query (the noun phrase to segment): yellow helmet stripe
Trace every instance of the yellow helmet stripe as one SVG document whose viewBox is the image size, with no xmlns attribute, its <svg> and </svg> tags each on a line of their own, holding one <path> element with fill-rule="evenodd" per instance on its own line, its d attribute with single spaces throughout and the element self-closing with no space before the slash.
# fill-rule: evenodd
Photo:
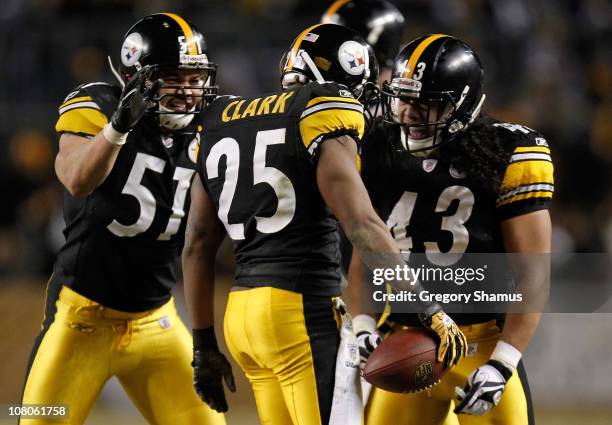
<svg viewBox="0 0 612 425">
<path fill-rule="evenodd" d="M 408 78 L 412 78 L 417 63 L 425 49 L 433 42 L 438 39 L 445 37 L 451 37 L 444 34 L 434 34 L 424 39 L 415 49 L 411 55 L 409 59 L 406 72 L 404 76 Z"/>
<path fill-rule="evenodd" d="M 302 42 L 308 33 L 313 29 L 323 24 L 316 24 L 306 29 L 299 35 L 294 43 L 289 56 L 287 66 L 287 71 L 291 71 L 293 64 L 293 60 L 296 56 L 300 46 Z"/>
<path fill-rule="evenodd" d="M 187 46 L 189 55 L 195 55 L 199 54 L 198 49 L 199 43 L 194 38 L 192 30 L 190 26 L 181 16 L 171 13 L 165 13 L 163 14 L 173 19 L 179 25 L 185 36 Z"/>
<path fill-rule="evenodd" d="M 327 10 L 324 16 L 328 17 L 334 14 L 343 6 L 351 1 L 352 0 L 336 0 Z"/>
</svg>

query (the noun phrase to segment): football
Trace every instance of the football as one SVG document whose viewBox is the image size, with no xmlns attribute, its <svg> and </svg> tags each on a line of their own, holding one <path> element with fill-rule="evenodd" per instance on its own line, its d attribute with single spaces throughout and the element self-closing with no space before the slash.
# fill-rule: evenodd
<svg viewBox="0 0 612 425">
<path fill-rule="evenodd" d="M 436 356 L 438 345 L 436 338 L 429 330 L 416 328 L 409 330 L 401 330 L 393 333 L 385 339 L 371 354 L 364 368 L 363 376 L 368 382 L 377 387 L 391 392 L 402 393 L 418 392 L 429 388 L 438 383 L 446 371 L 444 365 L 436 360 Z"/>
</svg>

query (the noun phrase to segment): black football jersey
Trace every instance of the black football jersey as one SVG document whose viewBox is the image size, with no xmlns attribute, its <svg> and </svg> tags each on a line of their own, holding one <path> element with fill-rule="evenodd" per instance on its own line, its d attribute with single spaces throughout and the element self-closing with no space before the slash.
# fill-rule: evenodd
<svg viewBox="0 0 612 425">
<path fill-rule="evenodd" d="M 554 191 L 553 166 L 547 141 L 540 134 L 522 125 L 503 123 L 492 123 L 494 134 L 508 150 L 509 159 L 500 190 L 496 191 L 472 180 L 450 163 L 447 158 L 419 158 L 393 148 L 392 143 L 385 139 L 390 133 L 377 129 L 365 143 L 362 159 L 364 180 L 374 206 L 378 210 L 407 261 L 410 262 L 410 253 L 417 253 L 418 263 L 431 267 L 456 266 L 468 261 L 466 253 L 504 253 L 504 248 L 500 224 L 503 220 L 548 207 Z M 499 318 L 496 314 L 463 315 L 454 318 L 460 323 L 474 323 Z M 416 317 L 395 314 L 393 319 L 409 324 L 418 324 Z"/>
<path fill-rule="evenodd" d="M 202 123 L 205 131 L 201 144 L 198 171 L 207 190 L 217 209 L 219 218 L 233 241 L 237 264 L 235 284 L 248 287 L 270 286 L 311 295 L 336 295 L 340 293 L 339 250 L 338 223 L 324 203 L 316 184 L 316 163 L 320 145 L 326 138 L 349 134 L 359 141 L 364 131 L 363 107 L 348 91 L 335 84 L 310 83 L 298 89 L 252 98 L 230 97 L 220 98 L 207 109 Z"/>
<path fill-rule="evenodd" d="M 124 311 L 144 311 L 161 305 L 169 300 L 171 287 L 177 279 L 177 256 L 182 248 L 184 238 L 185 216 L 189 206 L 189 190 L 195 171 L 195 163 L 199 139 L 199 132 L 163 135 L 154 117 L 146 115 L 128 135 L 127 142 L 121 149 L 112 170 L 104 182 L 86 198 L 76 198 L 64 191 L 65 243 L 61 249 L 54 267 L 53 280 L 57 284 L 70 286 L 75 291 L 108 307 Z M 118 103 L 120 88 L 103 83 L 81 85 L 68 96 L 60 106 L 56 129 L 58 133 L 72 133 L 87 137 L 95 136 L 110 119 Z"/>
</svg>

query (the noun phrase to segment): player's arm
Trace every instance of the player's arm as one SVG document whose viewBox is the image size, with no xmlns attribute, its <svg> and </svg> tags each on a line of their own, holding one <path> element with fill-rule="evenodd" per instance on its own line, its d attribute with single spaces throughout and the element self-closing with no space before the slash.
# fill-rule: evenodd
<svg viewBox="0 0 612 425">
<path fill-rule="evenodd" d="M 325 141 L 320 147 L 320 154 L 317 165 L 317 183 L 322 197 L 338 219 L 355 250 L 359 251 L 366 265 L 371 269 L 382 268 L 394 269 L 399 265 L 404 265 L 398 249 L 387 228 L 374 209 L 358 172 L 356 161 L 358 155 L 356 143 L 350 136 L 339 136 Z M 467 345 L 465 337 L 454 322 L 443 311 L 437 303 L 421 303 L 423 323 L 440 336 L 441 342 L 437 358 L 448 366 L 456 364 L 466 353 Z M 420 284 L 411 284 L 405 281 L 389 281 L 395 289 L 401 290 L 420 291 Z"/>
<path fill-rule="evenodd" d="M 213 304 L 215 276 L 215 260 L 217 251 L 225 235 L 222 224 L 218 220 L 214 204 L 205 190 L 198 174 L 195 175 L 191 188 L 191 203 L 186 226 L 185 243 L 182 253 L 182 264 L 184 284 L 184 289 L 187 305 L 192 323 L 194 329 L 202 329 L 210 327 L 214 324 Z"/>
<path fill-rule="evenodd" d="M 471 373 L 464 389 L 456 388 L 456 392 L 461 402 L 456 406 L 455 413 L 484 415 L 499 403 L 507 382 L 514 372 L 540 321 L 541 313 L 548 299 L 550 266 L 551 222 L 548 209 L 554 190 L 553 165 L 547 143 L 544 139 L 530 136 L 520 140 L 512 155 L 503 180 L 497 202 L 498 212 L 502 217 L 501 230 L 505 249 L 516 279 L 516 292 L 523 296 L 522 305 L 512 305 L 507 312 L 503 332 L 488 362 Z"/>
<path fill-rule="evenodd" d="M 110 144 L 101 131 L 92 139 L 68 133 L 63 133 L 60 138 L 59 149 L 55 162 L 55 171 L 60 181 L 74 197 L 83 197 L 88 195 L 105 180 L 112 168 L 122 145 Z"/>
<path fill-rule="evenodd" d="M 138 122 L 149 106 L 149 98 L 158 89 L 160 82 L 152 83 L 148 82 L 150 70 L 146 68 L 137 73 L 126 85 L 121 95 L 118 107 L 109 122 L 92 139 L 67 132 L 61 133 L 59 151 L 55 161 L 55 170 L 60 181 L 73 196 L 80 197 L 86 196 L 102 184 L 112 169 L 121 147 L 125 143 L 128 133 Z"/>
<path fill-rule="evenodd" d="M 517 292 L 522 293 L 527 301 L 526 312 L 510 312 L 506 315 L 504 328 L 500 339 L 506 343 L 510 344 L 520 352 L 524 352 L 528 345 L 541 319 L 541 310 L 544 306 L 548 298 L 550 265 L 548 253 L 550 255 L 552 227 L 549 212 L 546 208 L 537 211 L 511 218 L 502 222 L 501 227 L 506 252 L 517 254 L 511 256 L 511 264 L 517 277 Z"/>
<path fill-rule="evenodd" d="M 214 410 L 224 412 L 228 410 L 222 383 L 222 379 L 231 391 L 236 391 L 231 366 L 223 354 L 219 351 L 214 331 L 214 313 L 215 259 L 217 251 L 225 235 L 222 224 L 218 220 L 214 205 L 205 189 L 197 173 L 191 187 L 191 204 L 186 227 L 185 242 L 182 254 L 182 264 L 185 296 L 193 327 L 194 352 L 192 365 L 194 369 L 194 386 L 198 396 Z"/>
<path fill-rule="evenodd" d="M 548 297 L 549 279 L 549 259 L 551 235 L 551 220 L 547 209 L 543 209 L 504 220 L 501 225 L 502 234 L 506 251 L 511 254 L 510 262 L 517 278 L 516 291 L 522 294 L 526 305 L 520 307 L 522 311 L 509 311 L 506 315 L 503 332 L 488 362 L 471 373 L 464 389 L 456 388 L 456 392 L 460 402 L 455 409 L 456 413 L 479 415 L 484 415 L 499 403 L 507 382 L 513 374 L 541 319 L 541 310 L 544 306 Z"/>
<path fill-rule="evenodd" d="M 359 347 L 360 357 L 360 364 L 362 368 L 371 354 L 382 341 L 382 334 L 376 329 L 378 314 L 374 315 L 365 312 L 363 307 L 365 302 L 366 295 L 364 289 L 364 276 L 365 272 L 359 252 L 355 249 L 353 250 L 348 272 L 348 280 L 349 284 L 343 293 L 343 298 L 353 315 L 352 323 Z"/>
</svg>

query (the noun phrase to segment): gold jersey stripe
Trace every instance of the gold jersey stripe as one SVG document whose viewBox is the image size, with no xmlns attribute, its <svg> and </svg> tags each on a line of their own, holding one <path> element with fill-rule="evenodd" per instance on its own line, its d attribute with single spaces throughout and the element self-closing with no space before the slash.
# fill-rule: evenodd
<svg viewBox="0 0 612 425">
<path fill-rule="evenodd" d="M 530 192 L 516 195 L 510 198 L 503 201 L 497 203 L 497 206 L 501 206 L 509 204 L 517 201 L 534 198 L 552 198 L 553 193 L 549 191 L 537 191 L 533 192 Z"/>
<path fill-rule="evenodd" d="M 81 96 L 83 97 L 79 97 L 71 99 L 65 102 L 59 106 L 59 110 L 60 109 L 71 104 L 83 101 L 90 101 L 94 100 L 90 97 L 92 96 Z"/>
<path fill-rule="evenodd" d="M 331 97 L 318 97 L 314 98 L 309 101 L 304 109 L 322 102 L 342 102 L 351 103 L 359 105 L 361 105 L 361 103 L 357 100 L 353 98 L 337 97 L 333 97 L 329 96 Z"/>
<path fill-rule="evenodd" d="M 77 108 L 68 111 L 61 115 L 56 124 L 55 128 L 57 132 L 63 132 L 82 133 L 94 136 L 101 131 L 104 126 L 108 123 L 108 119 L 101 111 L 88 108 Z"/>
<path fill-rule="evenodd" d="M 335 14 L 340 8 L 351 1 L 352 0 L 337 0 L 329 7 L 325 14 L 325 18 Z"/>
<path fill-rule="evenodd" d="M 518 153 L 533 152 L 547 153 L 550 154 L 550 150 L 548 147 L 540 146 L 533 146 L 531 147 L 517 147 L 514 151 L 514 153 Z"/>
<path fill-rule="evenodd" d="M 554 167 L 552 162 L 539 160 L 529 160 L 512 163 L 508 166 L 502 182 L 500 193 L 504 193 L 523 185 L 542 183 L 554 184 Z"/>
<path fill-rule="evenodd" d="M 293 63 L 302 42 L 308 33 L 313 29 L 317 27 L 322 24 L 316 24 L 304 30 L 296 39 L 294 43 L 293 47 L 290 52 L 287 64 L 287 72 L 292 70 Z"/>
<path fill-rule="evenodd" d="M 427 47 L 436 40 L 445 37 L 451 37 L 445 34 L 433 34 L 423 40 L 415 49 L 411 55 L 409 59 L 407 67 L 407 71 L 404 77 L 408 78 L 412 78 L 417 63 L 422 54 Z"/>
<path fill-rule="evenodd" d="M 195 55 L 199 54 L 198 49 L 198 42 L 194 38 L 192 30 L 190 26 L 181 16 L 171 13 L 165 13 L 163 14 L 173 19 L 179 25 L 185 36 L 186 40 L 186 44 L 188 48 L 189 55 Z"/>
<path fill-rule="evenodd" d="M 360 140 L 363 136 L 365 125 L 363 114 L 354 110 L 334 109 L 325 109 L 309 115 L 300 121 L 300 132 L 304 146 L 308 149 L 313 140 L 324 134 L 344 129 L 356 131 Z"/>
</svg>

